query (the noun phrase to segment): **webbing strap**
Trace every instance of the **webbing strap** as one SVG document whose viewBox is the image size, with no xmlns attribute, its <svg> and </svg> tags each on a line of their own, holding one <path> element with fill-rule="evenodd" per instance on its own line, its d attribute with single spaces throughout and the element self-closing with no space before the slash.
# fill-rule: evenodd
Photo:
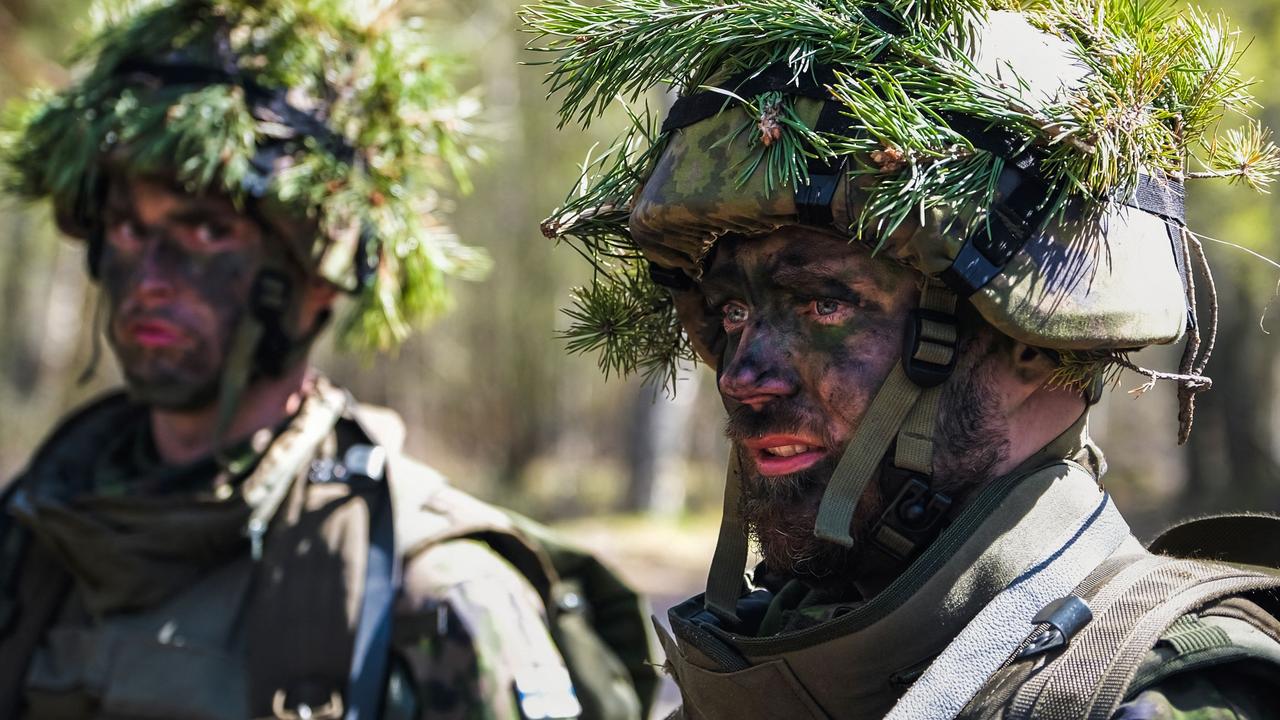
<svg viewBox="0 0 1280 720">
<path fill-rule="evenodd" d="M 1043 720 L 1108 720 L 1119 706 L 1145 655 L 1176 620 L 1192 609 L 1225 596 L 1256 590 L 1280 587 L 1280 578 L 1217 564 L 1159 557 L 1127 567 L 1105 586 L 1092 603 L 1095 620 L 1075 637 L 1065 652 L 1019 690 L 1010 708 L 1010 717 Z"/>
<path fill-rule="evenodd" d="M 741 489 L 741 471 L 740 458 L 736 449 L 731 449 L 725 486 L 722 518 L 716 548 L 708 576 L 704 607 L 723 619 L 737 624 L 736 602 L 741 593 L 748 548 L 747 538 L 738 506 Z"/>
<path fill-rule="evenodd" d="M 250 382 L 256 351 L 266 329 L 251 313 L 245 313 L 237 325 L 219 383 L 219 393 L 214 433 L 214 452 L 220 466 L 226 468 L 230 463 L 225 454 L 230 427 L 244 391 Z"/>
<path fill-rule="evenodd" d="M 353 646 L 352 662 L 346 699 L 345 720 L 372 720 L 381 716 L 381 706 L 386 683 L 392 631 L 393 608 L 399 587 L 399 561 L 396 554 L 390 491 L 384 482 L 370 520 L 370 540 L 365 585 L 359 620 Z"/>
<path fill-rule="evenodd" d="M 956 353 L 957 331 L 953 320 L 958 297 L 938 280 L 926 279 L 921 291 L 921 300 L 912 315 L 913 331 L 908 334 L 901 364 L 895 365 L 866 410 L 827 487 L 820 504 L 814 532 L 815 537 L 851 547 L 853 543 L 850 528 L 859 500 L 892 444 L 896 439 L 895 465 L 926 475 L 932 475 L 933 431 L 940 406 L 940 381 L 950 373 Z M 910 377 L 906 368 L 933 368 L 935 372 L 926 374 L 937 380 L 924 389 L 926 378 Z"/>
<path fill-rule="evenodd" d="M 251 541 L 251 551 L 255 560 L 261 558 L 263 538 L 272 519 L 287 495 L 295 477 L 314 455 L 315 451 L 334 427 L 346 406 L 347 394 L 337 390 L 325 391 L 321 390 L 307 396 L 294 422 L 275 438 L 270 449 L 263 457 L 243 486 L 245 499 L 252 509 L 245 531 Z"/>
<path fill-rule="evenodd" d="M 931 475 L 933 470 L 933 433 L 941 403 L 941 386 L 924 390 L 907 416 L 897 436 L 893 464 L 898 468 L 925 475 Z"/>
<path fill-rule="evenodd" d="M 836 469 L 825 491 L 820 504 L 814 533 L 816 537 L 850 547 L 854 544 L 849 532 L 858 502 L 897 434 L 922 392 L 921 388 L 910 380 L 900 364 L 896 364 L 867 408 Z"/>
<path fill-rule="evenodd" d="M 1048 552 L 1029 566 L 975 616 L 895 705 L 884 720 L 913 720 L 920 718 L 947 720 L 956 716 L 1018 647 L 1037 612 L 1050 602 L 1067 594 L 1099 563 L 1114 552 L 1129 536 L 1129 529 L 1108 495 L 1103 494 L 1095 510 L 1069 526 L 1047 546 Z"/>
</svg>

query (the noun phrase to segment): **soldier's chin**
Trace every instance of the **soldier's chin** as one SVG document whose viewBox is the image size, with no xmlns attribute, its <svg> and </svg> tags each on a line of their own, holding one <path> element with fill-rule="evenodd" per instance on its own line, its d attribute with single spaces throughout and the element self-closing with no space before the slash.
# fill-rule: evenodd
<svg viewBox="0 0 1280 720">
<path fill-rule="evenodd" d="M 212 378 L 197 380 L 159 373 L 140 375 L 126 371 L 125 376 L 127 388 L 132 399 L 153 408 L 174 412 L 189 412 L 207 409 L 215 403 L 219 395 L 220 379 L 216 373 Z"/>
<path fill-rule="evenodd" d="M 856 580 L 856 540 L 853 548 L 847 548 L 818 538 L 813 535 L 815 516 L 801 515 L 784 523 L 764 524 L 748 524 L 749 532 L 758 549 L 770 575 L 784 579 L 798 579 L 814 587 L 833 588 L 842 587 Z"/>
</svg>

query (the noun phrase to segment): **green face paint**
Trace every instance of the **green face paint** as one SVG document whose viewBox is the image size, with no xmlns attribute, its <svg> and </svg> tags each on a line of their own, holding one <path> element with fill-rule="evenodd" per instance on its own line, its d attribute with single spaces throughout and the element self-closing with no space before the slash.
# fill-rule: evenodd
<svg viewBox="0 0 1280 720">
<path fill-rule="evenodd" d="M 904 321 L 918 294 L 914 275 L 832 235 L 804 228 L 785 228 L 757 239 L 723 239 L 700 287 L 711 306 L 721 311 L 727 343 L 719 368 L 718 384 L 729 418 L 726 431 L 743 458 L 742 515 L 770 568 L 813 581 L 847 577 L 855 556 L 841 547 L 813 538 L 813 527 L 823 490 L 877 388 L 900 357 Z M 860 506 L 858 526 L 879 514 L 883 505 L 874 486 Z"/>
<path fill-rule="evenodd" d="M 109 310 L 108 338 L 132 392 L 142 402 L 168 409 L 191 409 L 209 406 L 216 397 L 231 338 L 246 309 L 252 280 L 263 264 L 264 245 L 260 227 L 221 198 L 185 195 L 153 181 L 122 180 L 112 183 L 106 215 L 106 233 L 100 276 Z"/>
</svg>

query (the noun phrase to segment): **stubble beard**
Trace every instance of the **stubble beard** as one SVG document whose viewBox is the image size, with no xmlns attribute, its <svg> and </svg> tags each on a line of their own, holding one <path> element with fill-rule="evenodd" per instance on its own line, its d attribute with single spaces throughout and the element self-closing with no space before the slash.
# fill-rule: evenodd
<svg viewBox="0 0 1280 720">
<path fill-rule="evenodd" d="M 860 499 L 850 528 L 851 548 L 814 537 L 814 529 L 822 497 L 844 450 L 840 452 L 834 452 L 813 466 L 786 476 L 762 476 L 744 462 L 738 508 L 750 541 L 756 546 L 770 574 L 798 579 L 816 587 L 837 591 L 850 587 L 860 577 L 860 556 L 889 501 L 877 477 L 869 484 Z M 988 371 L 982 366 L 963 368 L 944 389 L 941 404 L 939 442 L 935 451 L 935 476 L 931 487 L 936 491 L 948 493 L 958 500 L 993 477 L 994 469 L 1008 454 L 1007 428 L 988 389 Z M 773 432 L 794 431 L 808 427 L 798 412 L 779 409 L 756 412 L 741 406 L 732 412 L 726 429 L 730 439 L 739 440 L 765 430 Z M 828 440 L 827 447 L 838 447 Z"/>
<path fill-rule="evenodd" d="M 114 322 L 108 325 L 108 340 L 124 377 L 130 396 L 137 402 L 159 409 L 174 412 L 188 412 L 206 409 L 216 401 L 221 388 L 223 372 L 227 361 L 227 352 L 240 312 L 219 312 L 217 333 L 221 348 L 199 337 L 191 346 L 172 349 L 150 349 L 117 340 Z"/>
</svg>

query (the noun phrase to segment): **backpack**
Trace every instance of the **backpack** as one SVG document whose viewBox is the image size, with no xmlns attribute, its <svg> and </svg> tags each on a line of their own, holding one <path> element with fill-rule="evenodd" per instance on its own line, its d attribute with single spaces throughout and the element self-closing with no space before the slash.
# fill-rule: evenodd
<svg viewBox="0 0 1280 720">
<path fill-rule="evenodd" d="M 971 719 L 1006 718 L 1010 720 L 1109 720 L 1125 700 L 1174 676 L 1232 662 L 1251 661 L 1274 681 L 1280 681 L 1280 547 L 1280 517 L 1265 515 L 1223 515 L 1188 521 L 1165 531 L 1150 544 L 1147 553 L 1114 557 L 1104 562 L 1067 597 L 1042 610 L 1027 638 L 958 717 Z M 1244 622 L 1222 623 L 1223 617 Z"/>
</svg>

